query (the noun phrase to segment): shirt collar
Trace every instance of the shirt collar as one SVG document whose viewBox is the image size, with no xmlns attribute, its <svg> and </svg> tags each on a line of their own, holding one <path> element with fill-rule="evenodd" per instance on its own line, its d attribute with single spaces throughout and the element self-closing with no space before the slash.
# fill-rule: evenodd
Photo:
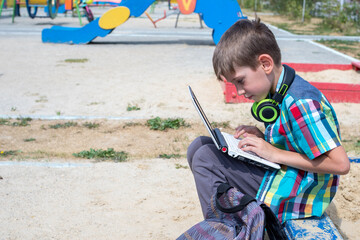
<svg viewBox="0 0 360 240">
<path fill-rule="evenodd" d="M 281 72 L 281 74 L 278 80 L 276 88 L 276 91 L 279 91 L 282 81 L 283 83 L 284 73 L 285 71 L 284 66 Z"/>
</svg>

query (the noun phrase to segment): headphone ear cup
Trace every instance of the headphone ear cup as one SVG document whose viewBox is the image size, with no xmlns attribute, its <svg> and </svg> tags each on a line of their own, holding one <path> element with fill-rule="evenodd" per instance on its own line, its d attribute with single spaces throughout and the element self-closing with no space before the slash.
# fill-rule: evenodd
<svg viewBox="0 0 360 240">
<path fill-rule="evenodd" d="M 262 101 L 261 101 L 259 105 L 257 106 L 257 110 L 256 114 L 260 121 L 266 123 L 274 123 L 278 117 L 280 113 L 280 109 L 275 105 L 273 104 L 271 99 L 266 99 Z"/>
<path fill-rule="evenodd" d="M 252 115 L 256 120 L 261 122 L 261 120 L 258 116 L 257 114 L 257 110 L 259 103 L 260 102 L 254 102 L 251 108 L 251 113 Z"/>
</svg>

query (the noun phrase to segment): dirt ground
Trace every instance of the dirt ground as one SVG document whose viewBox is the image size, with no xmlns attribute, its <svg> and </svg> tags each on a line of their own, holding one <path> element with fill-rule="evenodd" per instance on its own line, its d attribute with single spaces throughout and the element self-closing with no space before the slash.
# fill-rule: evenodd
<svg viewBox="0 0 360 240">
<path fill-rule="evenodd" d="M 71 45 L 42 44 L 39 35 L 2 35 L 0 39 L 0 113 L 1 117 L 0 132 L 0 193 L 1 212 L 0 216 L 2 239 L 174 239 L 202 218 L 192 176 L 186 161 L 186 148 L 195 137 L 206 133 L 188 95 L 187 86 L 192 86 L 211 121 L 220 124 L 230 122 L 225 130 L 230 132 L 239 124 L 254 124 L 261 128 L 261 124 L 255 123 L 250 114 L 251 104 L 225 104 L 221 87 L 213 74 L 211 59 L 214 45 L 185 42 L 150 42 L 94 44 L 77 46 Z M 352 162 L 350 174 L 342 177 L 338 193 L 327 211 L 345 239 L 357 239 L 360 233 L 360 200 L 357 188 L 360 183 L 360 165 Z M 338 115 L 345 147 L 350 157 L 359 157 L 360 115 L 360 104 L 348 103 L 334 103 L 334 107 Z M 326 81 L 358 84 L 360 74 L 353 71 L 326 70 L 318 73 L 298 73 L 310 81 Z M 127 152 L 129 156 L 127 162 L 100 161 L 77 158 L 72 154 L 91 149 L 113 149 Z M 163 131 L 150 130 L 145 121 L 156 117 L 167 118 L 183 118 L 189 126 Z M 129 20 L 124 27 L 125 31 L 146 26 L 155 31 L 147 18 Z M 181 26 L 198 28 L 197 15 L 188 19 L 182 18 Z M 174 18 L 169 18 L 167 22 L 159 22 L 159 29 L 173 28 Z M 32 116 L 27 126 L 17 126 L 20 121 L 15 118 Z M 53 125 L 77 122 L 76 126 L 54 129 Z M 100 125 L 91 129 L 83 125 L 90 123 Z M 86 59 L 81 62 L 68 62 L 69 59 Z M 174 158 L 159 158 L 163 154 L 178 157 Z M 138 110 L 128 111 L 129 106 L 137 106 Z M 37 20 L 37 26 L 41 26 L 43 20 Z"/>
</svg>

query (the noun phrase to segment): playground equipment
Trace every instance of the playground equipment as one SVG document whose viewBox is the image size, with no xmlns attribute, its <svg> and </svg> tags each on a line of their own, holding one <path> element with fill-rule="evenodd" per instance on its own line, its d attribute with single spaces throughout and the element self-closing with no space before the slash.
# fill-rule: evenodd
<svg viewBox="0 0 360 240">
<path fill-rule="evenodd" d="M 84 44 L 89 42 L 95 38 L 99 36 L 104 37 L 113 31 L 114 28 L 120 25 L 128 19 L 130 15 L 129 9 L 124 7 L 116 7 L 106 12 L 103 16 L 92 21 L 83 27 L 79 28 L 71 28 L 58 26 L 54 26 L 49 29 L 44 29 L 42 32 L 42 41 L 44 42 L 65 43 Z"/>
<path fill-rule="evenodd" d="M 20 12 L 19 8 L 20 4 L 20 0 L 9 0 L 11 1 L 4 0 L 0 0 L 1 4 L 0 5 L 0 17 L 2 12 L 2 11 L 5 6 L 5 8 L 9 8 L 13 7 L 12 22 L 14 22 L 15 15 L 16 16 L 20 16 Z M 25 4 L 24 1 L 23 4 Z"/>
<path fill-rule="evenodd" d="M 42 31 L 42 41 L 45 42 L 60 43 L 83 44 L 88 43 L 98 36 L 103 37 L 110 33 L 115 28 L 125 22 L 130 16 L 135 17 L 141 16 L 145 11 L 155 0 L 123 0 L 119 3 L 119 7 L 111 9 L 98 19 L 88 24 L 81 28 L 72 28 L 56 26 Z M 177 0 L 178 5 L 181 13 L 184 14 L 196 13 L 201 14 L 202 19 L 207 26 L 213 29 L 212 36 L 214 43 L 217 44 L 224 32 L 234 23 L 238 20 L 246 18 L 242 13 L 239 5 L 236 0 L 224 0 L 220 1 L 216 0 Z M 102 22 L 107 22 L 109 26 L 114 28 L 103 28 Z"/>
<path fill-rule="evenodd" d="M 26 0 L 26 8 L 30 18 L 35 18 L 37 13 L 38 7 L 47 7 L 47 16 L 53 19 L 56 17 L 58 11 L 59 5 L 59 0 Z"/>
<path fill-rule="evenodd" d="M 75 8 L 79 19 L 80 25 L 82 25 L 81 15 L 80 12 L 80 8 L 82 8 L 84 10 L 86 18 L 90 22 L 94 20 L 94 17 L 92 12 L 88 5 L 88 2 L 85 0 L 65 0 L 64 10 L 67 11 L 73 11 Z"/>
<path fill-rule="evenodd" d="M 60 3 L 60 0 L 13 0 L 15 1 L 0 0 L 1 1 L 0 10 L 0 17 L 1 15 L 2 9 L 3 9 L 5 5 L 7 8 L 13 7 L 13 11 L 12 22 L 14 22 L 15 15 L 16 16 L 20 16 L 20 6 L 22 5 L 26 5 L 26 7 L 28 14 L 30 18 L 35 18 L 37 14 L 38 10 L 39 7 L 43 7 L 45 11 L 46 15 L 47 16 L 40 16 L 43 17 L 51 17 L 49 18 L 53 19 L 56 17 Z"/>
<path fill-rule="evenodd" d="M 14 23 L 15 16 L 20 16 L 20 5 L 26 6 L 27 11 L 30 18 L 40 17 L 39 18 L 49 17 L 54 20 L 58 13 L 64 13 L 69 10 L 74 11 L 75 9 L 79 19 L 81 26 L 82 24 L 81 17 L 85 15 L 89 22 L 95 19 L 89 7 L 88 1 L 94 2 L 91 0 L 0 0 L 0 17 L 4 7 L 7 8 L 13 7 L 13 14 L 12 18 Z M 45 16 L 37 16 L 39 6 L 40 7 L 44 8 Z M 82 7 L 84 14 L 80 14 L 80 10 Z M 100 1 L 94 0 L 95 4 L 99 4 Z M 106 5 L 102 0 L 101 5 Z M 113 0 L 107 0 L 111 3 Z M 114 0 L 116 4 L 116 1 L 122 1 L 120 0 Z"/>
</svg>

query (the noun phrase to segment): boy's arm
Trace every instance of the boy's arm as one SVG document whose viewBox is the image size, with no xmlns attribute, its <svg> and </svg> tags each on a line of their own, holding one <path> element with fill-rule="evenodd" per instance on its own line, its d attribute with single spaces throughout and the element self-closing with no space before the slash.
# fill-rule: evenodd
<svg viewBox="0 0 360 240">
<path fill-rule="evenodd" d="M 260 156 L 273 162 L 286 165 L 303 170 L 316 173 L 326 173 L 343 175 L 348 173 L 350 169 L 350 162 L 346 153 L 343 147 L 341 146 L 336 147 L 330 150 L 311 160 L 304 154 L 289 151 L 280 149 L 273 146 L 271 144 L 260 138 L 251 136 L 245 138 L 240 141 L 239 146 L 242 150 L 246 151 L 250 151 L 254 152 Z"/>
</svg>

